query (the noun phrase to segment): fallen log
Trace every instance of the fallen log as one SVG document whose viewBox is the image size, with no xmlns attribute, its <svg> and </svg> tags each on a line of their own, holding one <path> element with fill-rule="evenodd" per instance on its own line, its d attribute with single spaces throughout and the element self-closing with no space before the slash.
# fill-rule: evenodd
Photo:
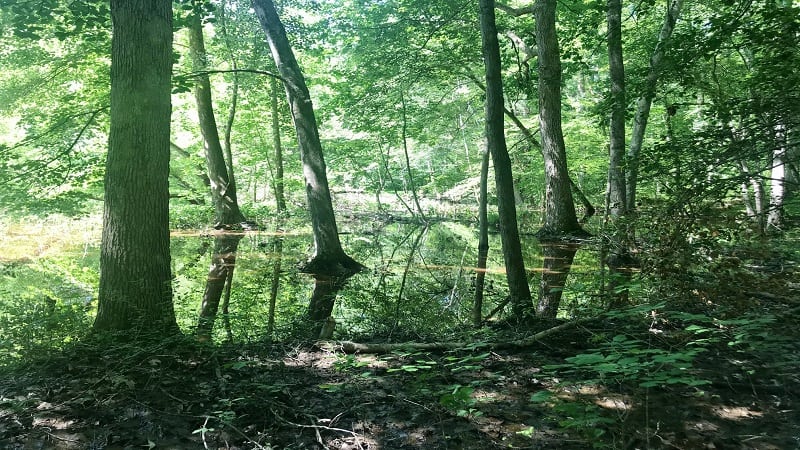
<svg viewBox="0 0 800 450">
<path fill-rule="evenodd" d="M 364 354 L 377 354 L 390 353 L 396 351 L 425 351 L 436 352 L 478 348 L 492 350 L 528 348 L 545 338 L 565 330 L 597 319 L 597 317 L 588 317 L 564 323 L 554 327 L 544 330 L 526 338 L 512 341 L 474 343 L 476 342 L 442 342 L 422 343 L 418 342 L 396 343 L 360 343 L 349 341 L 319 341 L 315 344 L 319 349 L 335 352 L 341 352 L 349 354 L 359 353 Z"/>
</svg>

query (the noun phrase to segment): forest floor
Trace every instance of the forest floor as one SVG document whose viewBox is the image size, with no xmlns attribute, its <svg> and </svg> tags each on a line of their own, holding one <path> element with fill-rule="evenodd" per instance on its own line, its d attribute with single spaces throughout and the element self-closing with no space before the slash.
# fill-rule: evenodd
<svg viewBox="0 0 800 450">
<path fill-rule="evenodd" d="M 574 448 L 785 449 L 800 447 L 800 379 L 797 373 L 799 326 L 794 305 L 794 316 L 761 322 L 755 335 L 740 327 L 738 338 L 767 345 L 742 347 L 725 339 L 711 339 L 689 364 L 680 364 L 688 347 L 704 344 L 687 339 L 686 330 L 664 319 L 658 326 L 651 320 L 638 336 L 609 317 L 553 335 L 525 350 L 491 351 L 477 348 L 441 353 L 402 351 L 381 355 L 347 355 L 310 346 L 229 345 L 213 346 L 182 340 L 144 348 L 120 345 L 99 353 L 94 345 L 82 343 L 68 351 L 0 371 L 0 449 L 249 449 L 256 448 L 405 449 Z M 607 346 L 591 350 L 598 336 L 615 336 L 604 341 L 628 345 L 618 355 Z M 585 369 L 562 371 L 566 356 L 585 355 L 572 363 Z M 590 363 L 599 350 L 605 356 L 599 365 Z M 760 315 L 773 318 L 779 310 Z M 621 327 L 628 339 L 618 338 Z M 784 312 L 787 305 L 773 304 Z"/>
</svg>

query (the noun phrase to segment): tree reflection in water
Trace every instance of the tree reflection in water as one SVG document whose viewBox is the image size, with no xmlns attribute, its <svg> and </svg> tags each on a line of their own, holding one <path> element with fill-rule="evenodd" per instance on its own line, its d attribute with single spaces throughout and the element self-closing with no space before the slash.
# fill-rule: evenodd
<svg viewBox="0 0 800 450">
<path fill-rule="evenodd" d="M 536 315 L 544 318 L 556 318 L 564 288 L 573 262 L 580 245 L 572 242 L 566 243 L 542 242 L 542 273 L 539 288 L 539 300 L 536 306 Z"/>
<path fill-rule="evenodd" d="M 215 236 L 214 249 L 209 269 L 196 330 L 197 339 L 201 341 L 207 341 L 211 340 L 212 331 L 218 312 L 223 292 L 225 293 L 224 310 L 224 316 L 227 321 L 227 304 L 230 298 L 231 284 L 236 261 L 236 253 L 240 242 L 244 235 L 240 233 L 221 232 Z M 228 339 L 232 339 L 232 334 L 229 323 L 225 322 Z"/>
</svg>

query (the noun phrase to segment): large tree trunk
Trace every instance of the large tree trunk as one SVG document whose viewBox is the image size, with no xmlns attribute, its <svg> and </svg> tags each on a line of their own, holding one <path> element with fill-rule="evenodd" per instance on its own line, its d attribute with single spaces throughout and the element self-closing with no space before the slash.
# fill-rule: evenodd
<svg viewBox="0 0 800 450">
<path fill-rule="evenodd" d="M 586 232 L 579 225 L 571 192 L 561 118 L 561 67 L 559 49 L 555 26 L 556 0 L 537 0 L 535 7 L 536 35 L 539 63 L 538 71 L 539 77 L 539 113 L 546 184 L 544 225 L 537 235 L 542 239 L 548 240 L 567 235 L 585 236 Z"/>
<path fill-rule="evenodd" d="M 105 195 L 100 263 L 101 269 L 98 310 L 94 325 L 96 331 L 136 330 L 140 332 L 162 335 L 178 332 L 172 300 L 168 206 L 169 198 L 169 184 L 172 47 L 172 2 L 165 0 L 111 0 L 111 10 L 113 29 L 111 63 L 111 121 L 105 179 Z"/>
<path fill-rule="evenodd" d="M 532 301 L 524 264 L 518 229 L 511 162 L 506 145 L 504 130 L 504 109 L 500 54 L 494 10 L 495 0 L 480 0 L 480 17 L 486 78 L 486 127 L 487 145 L 494 164 L 501 238 L 507 278 L 514 317 L 520 318 L 532 308 Z"/>
<path fill-rule="evenodd" d="M 638 173 L 639 157 L 643 143 L 646 128 L 659 74 L 662 69 L 667 43 L 671 36 L 681 11 L 683 0 L 669 0 L 669 6 L 661 28 L 656 46 L 650 59 L 650 67 L 645 83 L 644 89 L 637 102 L 637 106 L 634 118 L 631 138 L 627 158 L 626 202 L 628 211 L 634 211 L 636 206 L 636 190 L 638 179 Z"/>
<path fill-rule="evenodd" d="M 211 87 L 208 75 L 204 73 L 197 73 L 195 84 L 195 97 L 200 127 L 204 140 L 204 146 L 213 203 L 215 208 L 215 227 L 223 227 L 243 223 L 245 219 L 238 206 L 235 184 L 231 183 L 219 135 L 212 102 Z M 204 44 L 203 31 L 200 14 L 196 11 L 190 19 L 189 33 L 190 51 L 194 72 L 201 72 L 207 69 L 207 57 Z"/>
<path fill-rule="evenodd" d="M 339 237 L 327 179 L 325 163 L 316 120 L 309 92 L 302 73 L 290 45 L 283 25 L 280 20 L 272 0 L 253 0 L 253 6 L 267 38 L 278 71 L 283 81 L 296 130 L 303 168 L 308 202 L 311 215 L 315 249 L 311 259 L 303 268 L 304 272 L 344 276 L 351 275 L 361 270 L 363 266 L 347 255 L 342 248 Z"/>
</svg>

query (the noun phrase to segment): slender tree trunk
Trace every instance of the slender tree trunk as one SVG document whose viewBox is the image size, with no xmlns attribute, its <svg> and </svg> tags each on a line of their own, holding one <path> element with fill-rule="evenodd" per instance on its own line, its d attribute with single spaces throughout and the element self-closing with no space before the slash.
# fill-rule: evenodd
<svg viewBox="0 0 800 450">
<path fill-rule="evenodd" d="M 235 187 L 230 181 L 228 170 L 219 136 L 213 107 L 210 82 L 207 74 L 200 74 L 196 76 L 195 87 L 195 95 L 200 127 L 204 140 L 204 146 L 211 188 L 212 199 L 215 209 L 215 227 L 223 227 L 241 223 L 246 220 L 240 211 L 238 204 Z M 194 72 L 201 72 L 207 69 L 207 57 L 204 44 L 202 21 L 199 13 L 195 12 L 190 19 L 189 28 L 189 45 L 193 68 Z"/>
<path fill-rule="evenodd" d="M 168 204 L 169 200 L 169 182 L 172 48 L 172 2 L 164 0 L 111 0 L 111 11 L 113 31 L 111 61 L 111 96 L 109 146 L 106 167 L 98 310 L 94 325 L 96 331 L 138 330 L 142 332 L 163 335 L 179 332 L 174 313 L 172 299 Z"/>
<path fill-rule="evenodd" d="M 479 228 L 479 235 L 477 267 L 475 278 L 475 294 L 473 306 L 473 324 L 478 328 L 482 323 L 482 314 L 486 271 L 489 248 L 488 231 L 488 216 L 487 212 L 488 200 L 488 190 L 489 152 L 487 148 L 483 151 L 480 173 L 480 182 L 478 208 Z"/>
<path fill-rule="evenodd" d="M 253 0 L 253 6 L 265 33 L 278 71 L 283 81 L 295 126 L 302 160 L 308 203 L 311 215 L 315 249 L 312 258 L 303 268 L 304 272 L 347 276 L 362 270 L 363 266 L 345 253 L 341 246 L 326 173 L 326 168 L 316 120 L 309 92 L 306 84 L 272 0 Z"/>
<path fill-rule="evenodd" d="M 768 226 L 777 230 L 783 230 L 783 207 L 786 190 L 785 185 L 787 158 L 787 146 L 786 131 L 784 125 L 779 125 L 775 127 L 775 150 L 774 148 L 770 176 L 770 195 L 769 212 L 767 220 Z"/>
<path fill-rule="evenodd" d="M 585 236 L 587 234 L 580 226 L 577 219 L 569 181 L 568 170 L 561 118 L 561 66 L 555 18 L 557 0 L 537 0 L 535 6 L 536 35 L 539 63 L 538 71 L 539 77 L 539 113 L 546 184 L 544 225 L 537 235 L 542 239 L 548 240 L 569 235 Z"/>
<path fill-rule="evenodd" d="M 418 197 L 416 185 L 413 175 L 410 163 L 407 134 L 407 127 L 406 104 L 404 95 L 401 92 L 402 114 L 402 135 L 403 147 L 406 165 L 406 171 L 416 209 L 423 222 L 427 221 L 426 220 L 424 212 L 421 207 Z"/>
<path fill-rule="evenodd" d="M 284 188 L 284 178 L 283 150 L 281 140 L 280 118 L 278 102 L 278 82 L 275 78 L 271 78 L 271 122 L 274 152 L 275 166 L 275 170 L 274 191 L 277 211 L 280 215 L 286 212 L 286 206 Z"/>
<path fill-rule="evenodd" d="M 622 41 L 621 16 L 621 0 L 608 0 L 607 10 L 609 63 L 610 79 L 610 90 L 612 102 L 610 124 L 609 165 L 607 181 L 608 199 L 607 209 L 613 220 L 625 216 L 626 204 L 626 194 L 624 160 L 625 154 L 625 119 L 626 103 Z"/>
<path fill-rule="evenodd" d="M 655 93 L 657 81 L 662 69 L 666 48 L 680 14 L 683 0 L 668 0 L 668 9 L 661 28 L 656 46 L 650 59 L 650 65 L 643 92 L 637 101 L 637 106 L 634 118 L 631 138 L 627 156 L 626 202 L 628 211 L 634 211 L 636 206 L 636 190 L 638 179 L 638 172 L 639 160 L 651 107 Z"/>
<path fill-rule="evenodd" d="M 632 231 L 623 219 L 627 212 L 626 189 L 626 181 L 624 164 L 625 156 L 625 124 L 626 98 L 622 41 L 621 0 L 608 0 L 607 9 L 610 92 L 612 101 L 610 122 L 609 159 L 606 194 L 606 209 L 604 225 L 610 221 L 610 239 L 603 242 L 603 247 L 612 246 L 607 252 L 605 247 L 600 254 L 608 254 L 604 261 L 610 268 L 609 290 L 611 294 L 610 306 L 616 308 L 624 306 L 628 301 L 628 287 L 632 272 L 620 265 L 632 259 L 629 249 Z"/>
<path fill-rule="evenodd" d="M 514 316 L 519 319 L 532 309 L 532 301 L 523 259 L 518 227 L 511 164 L 506 145 L 504 130 L 504 107 L 502 86 L 500 53 L 495 18 L 495 0 L 480 0 L 480 17 L 486 78 L 486 126 L 487 146 L 494 164 L 501 238 L 507 277 Z"/>
<path fill-rule="evenodd" d="M 748 202 L 745 209 L 751 208 L 753 212 L 751 216 L 756 226 L 759 233 L 762 234 L 766 231 L 766 213 L 764 204 L 766 200 L 765 191 L 762 182 L 755 176 L 751 173 L 747 165 L 744 161 L 740 161 L 740 170 L 744 178 L 743 183 L 749 183 L 752 193 L 752 203 Z"/>
</svg>

